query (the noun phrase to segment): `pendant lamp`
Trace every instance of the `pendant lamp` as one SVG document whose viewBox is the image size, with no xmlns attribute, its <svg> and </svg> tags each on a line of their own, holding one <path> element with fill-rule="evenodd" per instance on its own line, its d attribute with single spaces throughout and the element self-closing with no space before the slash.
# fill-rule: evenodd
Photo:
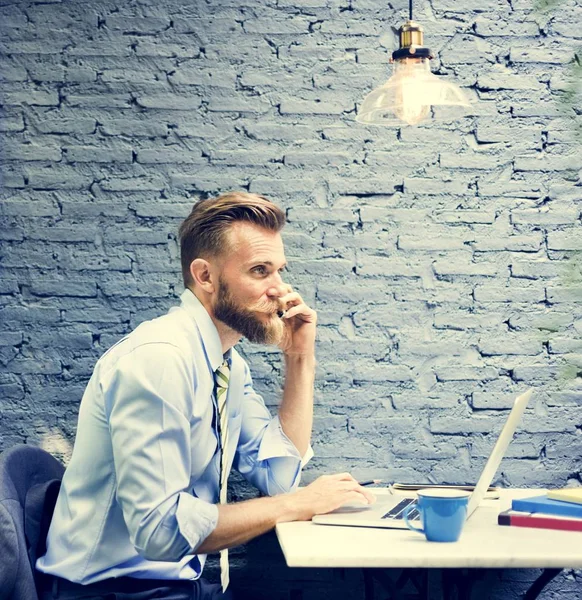
<svg viewBox="0 0 582 600">
<path fill-rule="evenodd" d="M 423 45 L 423 27 L 412 20 L 412 0 L 409 0 L 409 19 L 399 28 L 399 49 L 393 52 L 391 61 L 394 66 L 393 74 L 388 81 L 368 94 L 362 103 L 356 117 L 357 121 L 364 124 L 387 125 L 394 124 L 394 116 L 411 125 L 416 125 L 429 115 L 431 106 L 444 105 L 468 106 L 469 102 L 461 89 L 456 85 L 432 74 L 429 62 L 433 57 L 429 48 Z"/>
</svg>

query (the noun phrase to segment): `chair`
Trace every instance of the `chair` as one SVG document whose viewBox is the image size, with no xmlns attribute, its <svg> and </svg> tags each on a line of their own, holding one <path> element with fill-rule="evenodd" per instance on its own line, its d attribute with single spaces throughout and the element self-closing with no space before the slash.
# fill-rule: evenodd
<svg viewBox="0 0 582 600">
<path fill-rule="evenodd" d="M 35 564 L 37 556 L 44 554 L 46 547 L 46 537 L 64 470 L 63 465 L 47 452 L 37 447 L 25 445 L 18 445 L 0 453 L 0 600 L 38 600 Z"/>
</svg>

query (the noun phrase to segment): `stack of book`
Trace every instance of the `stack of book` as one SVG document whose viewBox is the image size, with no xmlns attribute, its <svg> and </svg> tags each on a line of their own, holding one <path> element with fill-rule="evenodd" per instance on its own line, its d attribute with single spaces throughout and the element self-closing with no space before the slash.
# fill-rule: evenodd
<svg viewBox="0 0 582 600">
<path fill-rule="evenodd" d="M 512 500 L 512 510 L 502 511 L 498 516 L 498 525 L 576 531 L 582 531 L 582 488 L 563 488 L 555 490 L 550 490 L 547 494 L 526 498 Z"/>
</svg>

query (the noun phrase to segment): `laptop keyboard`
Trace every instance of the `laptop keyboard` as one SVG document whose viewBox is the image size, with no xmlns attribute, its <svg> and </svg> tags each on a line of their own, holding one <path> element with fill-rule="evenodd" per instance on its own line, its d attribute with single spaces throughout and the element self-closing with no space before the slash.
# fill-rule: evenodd
<svg viewBox="0 0 582 600">
<path fill-rule="evenodd" d="M 388 512 L 381 517 L 383 519 L 394 519 L 396 520 L 403 519 L 403 515 L 406 508 L 412 504 L 416 505 L 416 499 L 405 498 L 401 501 Z M 409 520 L 419 520 L 419 514 L 418 510 L 414 509 L 410 511 L 408 516 Z"/>
</svg>

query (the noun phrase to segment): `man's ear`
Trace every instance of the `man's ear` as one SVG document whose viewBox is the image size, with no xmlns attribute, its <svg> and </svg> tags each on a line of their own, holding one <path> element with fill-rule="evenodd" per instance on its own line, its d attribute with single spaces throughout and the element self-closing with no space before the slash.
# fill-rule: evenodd
<svg viewBox="0 0 582 600">
<path fill-rule="evenodd" d="M 197 258 L 190 263 L 190 275 L 197 286 L 207 293 L 211 294 L 216 290 L 214 278 L 211 272 L 210 265 L 207 261 L 201 258 Z"/>
</svg>

